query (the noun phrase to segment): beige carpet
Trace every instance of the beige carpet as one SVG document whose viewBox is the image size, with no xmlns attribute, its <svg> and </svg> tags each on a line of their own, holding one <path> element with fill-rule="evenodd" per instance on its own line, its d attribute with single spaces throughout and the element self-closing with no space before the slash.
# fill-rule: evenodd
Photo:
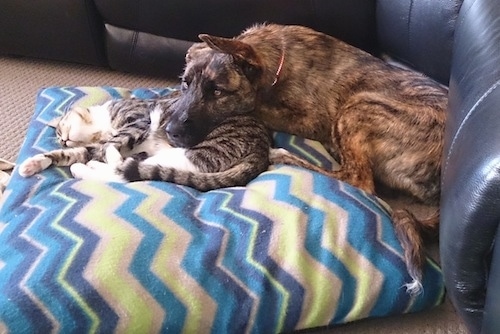
<svg viewBox="0 0 500 334">
<path fill-rule="evenodd" d="M 90 66 L 21 58 L 0 57 L 0 158 L 12 161 L 16 158 L 34 109 L 35 97 L 39 89 L 51 86 L 100 86 L 105 85 L 129 88 L 142 87 L 159 87 L 170 86 L 178 81 L 175 77 L 171 80 L 126 74 L 112 71 L 107 69 Z"/>
<path fill-rule="evenodd" d="M 178 82 L 177 78 L 164 79 L 114 72 L 107 69 L 89 66 L 20 58 L 0 57 L 0 157 L 11 161 L 15 161 L 33 113 L 36 93 L 42 88 L 52 86 L 100 86 L 104 85 L 129 88 L 146 87 L 161 87 L 170 86 Z M 459 334 L 467 332 L 450 303 L 448 301 L 435 309 L 415 314 L 396 316 L 379 319 L 370 319 L 327 330 L 320 330 L 319 333 L 331 333 L 348 334 L 363 333 L 372 334 L 436 333 Z M 426 215 L 429 210 L 424 207 L 413 206 L 417 215 Z M 437 259 L 437 245 L 433 244 L 430 248 L 430 252 L 433 258 Z M 405 205 L 404 200 L 388 201 L 394 205 Z"/>
</svg>

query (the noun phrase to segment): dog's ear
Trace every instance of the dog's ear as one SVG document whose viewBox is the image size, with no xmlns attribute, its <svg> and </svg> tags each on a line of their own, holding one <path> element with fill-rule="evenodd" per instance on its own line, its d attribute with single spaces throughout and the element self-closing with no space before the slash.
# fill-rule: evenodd
<svg viewBox="0 0 500 334">
<path fill-rule="evenodd" d="M 205 34 L 200 34 L 199 38 L 207 44 L 211 48 L 219 52 L 229 54 L 233 56 L 237 62 L 244 62 L 254 67 L 259 68 L 262 66 L 257 55 L 253 47 L 248 44 L 238 40 L 213 36 Z"/>
<path fill-rule="evenodd" d="M 206 43 L 200 43 L 202 42 L 198 43 L 194 43 L 187 51 L 185 58 L 186 63 L 190 62 L 192 59 L 196 59 L 195 58 L 206 50 L 210 50 L 211 49 L 207 47 Z"/>
<path fill-rule="evenodd" d="M 199 38 L 207 44 L 212 49 L 219 52 L 231 55 L 236 63 L 241 67 L 246 76 L 250 81 L 254 81 L 262 72 L 262 64 L 255 50 L 251 45 L 235 39 L 231 39 L 213 36 L 205 34 L 200 34 Z"/>
</svg>

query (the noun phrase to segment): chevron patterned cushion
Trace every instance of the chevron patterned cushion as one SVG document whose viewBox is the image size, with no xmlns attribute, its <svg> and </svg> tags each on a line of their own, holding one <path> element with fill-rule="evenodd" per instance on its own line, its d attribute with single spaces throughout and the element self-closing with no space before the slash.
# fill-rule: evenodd
<svg viewBox="0 0 500 334">
<path fill-rule="evenodd" d="M 278 166 L 256 178 L 246 187 L 230 188 L 201 193 L 189 188 L 161 182 L 140 182 L 125 184 L 104 183 L 71 179 L 66 168 L 50 168 L 36 176 L 24 179 L 15 172 L 3 198 L 0 215 L 0 331 L 21 332 L 153 332 L 272 333 L 344 323 L 358 319 L 417 311 L 435 306 L 442 301 L 444 288 L 441 273 L 436 264 L 428 260 L 425 269 L 424 293 L 413 297 L 406 293 L 403 285 L 410 280 L 402 259 L 402 252 L 383 203 L 346 184 L 309 171 L 288 166 Z M 90 105 L 112 98 L 132 96 L 147 98 L 170 93 L 169 89 L 138 89 L 133 91 L 108 87 L 46 88 L 39 93 L 35 113 L 19 156 L 19 162 L 31 155 L 58 147 L 54 130 L 46 126 L 46 122 L 75 104 Z M 277 143 L 318 163 L 329 163 L 321 146 L 316 143 L 277 133 Z"/>
</svg>

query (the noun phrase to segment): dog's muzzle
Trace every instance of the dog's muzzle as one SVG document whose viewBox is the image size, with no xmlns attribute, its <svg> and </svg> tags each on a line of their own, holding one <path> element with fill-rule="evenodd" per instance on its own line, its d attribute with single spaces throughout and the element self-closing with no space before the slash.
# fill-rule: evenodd
<svg viewBox="0 0 500 334">
<path fill-rule="evenodd" d="M 172 145 L 176 147 L 189 148 L 194 146 L 204 140 L 205 138 L 211 130 L 212 122 L 203 112 L 192 106 L 195 103 L 192 94 L 185 93 L 181 95 L 174 107 L 174 111 L 171 115 L 165 129 L 168 139 Z"/>
<path fill-rule="evenodd" d="M 197 126 L 196 122 L 188 120 L 183 121 L 170 121 L 167 125 L 165 129 L 169 142 L 175 147 L 189 148 L 194 146 L 204 140 L 208 132 L 203 127 Z"/>
<path fill-rule="evenodd" d="M 167 136 L 169 141 L 173 146 L 178 147 L 189 147 L 192 146 L 187 144 L 188 140 L 186 140 L 187 135 L 186 134 L 186 126 L 180 125 L 172 121 L 167 124 L 165 131 L 166 129 Z"/>
</svg>

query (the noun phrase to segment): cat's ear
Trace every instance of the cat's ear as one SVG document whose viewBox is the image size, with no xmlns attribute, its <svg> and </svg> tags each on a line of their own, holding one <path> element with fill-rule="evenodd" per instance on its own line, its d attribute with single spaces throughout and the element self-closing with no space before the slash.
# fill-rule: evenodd
<svg viewBox="0 0 500 334">
<path fill-rule="evenodd" d="M 46 124 L 51 127 L 56 128 L 60 122 L 62 118 L 62 116 L 58 116 L 60 117 L 57 117 L 51 120 Z"/>
<path fill-rule="evenodd" d="M 81 117 L 81 118 L 85 123 L 90 124 L 92 123 L 92 119 L 89 108 L 79 107 L 78 106 L 71 110 L 74 112 Z"/>
</svg>

